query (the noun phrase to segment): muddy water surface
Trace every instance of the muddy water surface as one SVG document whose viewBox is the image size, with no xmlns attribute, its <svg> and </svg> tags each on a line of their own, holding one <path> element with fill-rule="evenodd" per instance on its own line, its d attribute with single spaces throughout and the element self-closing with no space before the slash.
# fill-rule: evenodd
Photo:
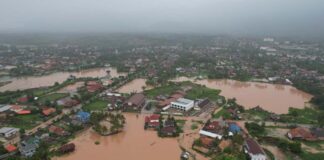
<svg viewBox="0 0 324 160">
<path fill-rule="evenodd" d="M 195 83 L 204 85 L 210 88 L 219 89 L 221 90 L 221 95 L 222 95 L 228 98 L 236 98 L 238 103 L 242 105 L 247 108 L 251 108 L 259 105 L 267 110 L 277 113 L 287 113 L 290 106 L 291 107 L 298 108 L 302 108 L 305 106 L 305 102 L 308 102 L 312 97 L 312 95 L 299 90 L 291 86 L 287 85 L 282 85 L 272 84 L 253 82 L 241 82 L 239 81 L 222 79 L 218 80 L 210 80 L 206 79 L 202 80 L 195 80 L 188 78 L 184 77 L 180 77 L 172 81 L 184 81 L 189 80 Z"/>
<path fill-rule="evenodd" d="M 14 78 L 10 79 L 11 83 L 8 84 L 1 87 L 0 88 L 0 92 L 7 91 L 7 90 L 11 91 L 18 90 L 22 90 L 26 89 L 33 88 L 48 86 L 54 85 L 56 81 L 57 82 L 61 83 L 67 79 L 70 75 L 74 75 L 78 78 L 83 77 L 103 77 L 107 75 L 107 70 L 110 70 L 110 74 L 112 77 L 116 77 L 122 75 L 126 75 L 123 73 L 117 73 L 117 70 L 114 68 L 98 68 L 94 69 L 90 69 L 84 70 L 77 72 L 59 72 L 48 75 L 40 76 L 29 76 L 17 78 Z"/>
<path fill-rule="evenodd" d="M 117 90 L 118 92 L 123 93 L 129 93 L 138 92 L 142 92 L 143 90 L 143 87 L 145 87 L 144 89 L 149 89 L 150 87 L 146 85 L 146 79 L 137 78 L 139 79 L 135 79 L 124 85 L 118 89 Z"/>
<path fill-rule="evenodd" d="M 76 150 L 75 152 L 65 156 L 57 158 L 54 158 L 54 160 L 179 160 L 181 152 L 176 138 L 158 138 L 156 131 L 144 131 L 144 115 L 137 116 L 134 114 L 125 114 L 126 120 L 126 127 L 124 132 L 119 134 L 106 137 L 96 134 L 89 130 L 80 135 L 74 140 L 72 141 L 76 146 Z M 95 145 L 95 141 L 99 141 L 101 143 L 99 145 Z"/>
</svg>

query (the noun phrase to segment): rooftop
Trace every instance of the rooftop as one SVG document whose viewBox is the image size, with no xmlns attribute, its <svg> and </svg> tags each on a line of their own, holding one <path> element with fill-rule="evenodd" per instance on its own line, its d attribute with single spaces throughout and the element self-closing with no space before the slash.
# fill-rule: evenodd
<svg viewBox="0 0 324 160">
<path fill-rule="evenodd" d="M 193 101 L 188 99 L 182 98 L 178 98 L 180 99 L 177 99 L 175 103 L 179 103 L 185 105 L 192 103 L 193 103 Z"/>
<path fill-rule="evenodd" d="M 246 144 L 246 146 L 248 150 L 248 152 L 254 154 L 254 155 L 259 154 L 264 154 L 264 152 L 260 146 L 255 140 L 251 138 L 247 138 L 245 142 Z"/>
</svg>

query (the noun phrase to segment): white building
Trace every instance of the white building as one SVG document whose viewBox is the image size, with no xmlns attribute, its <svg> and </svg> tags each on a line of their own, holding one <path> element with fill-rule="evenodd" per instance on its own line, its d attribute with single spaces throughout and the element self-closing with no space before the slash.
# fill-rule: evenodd
<svg viewBox="0 0 324 160">
<path fill-rule="evenodd" d="M 180 99 L 176 99 L 178 100 L 174 102 L 171 102 L 171 108 L 179 109 L 184 111 L 188 111 L 194 107 L 194 101 L 192 100 L 187 99 L 183 98 L 178 98 Z"/>
<path fill-rule="evenodd" d="M 209 132 L 208 131 L 200 130 L 199 133 L 201 135 L 208 136 L 206 137 L 216 138 L 220 140 L 221 140 L 223 136 L 221 134 Z"/>
<path fill-rule="evenodd" d="M 15 135 L 19 132 L 19 129 L 16 128 L 4 127 L 0 129 L 0 134 L 2 137 L 9 138 Z"/>
</svg>

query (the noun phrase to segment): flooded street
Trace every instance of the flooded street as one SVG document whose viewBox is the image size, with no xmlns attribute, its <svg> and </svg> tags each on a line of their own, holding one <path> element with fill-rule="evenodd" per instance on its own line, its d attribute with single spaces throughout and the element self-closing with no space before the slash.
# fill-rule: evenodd
<svg viewBox="0 0 324 160">
<path fill-rule="evenodd" d="M 180 77 L 172 81 L 184 81 L 189 80 L 195 83 L 203 85 L 207 87 L 221 90 L 220 94 L 228 98 L 236 98 L 238 103 L 242 105 L 247 108 L 251 108 L 259 105 L 263 108 L 270 111 L 277 113 L 287 113 L 289 107 L 300 108 L 304 108 L 305 102 L 309 101 L 312 97 L 312 95 L 299 90 L 291 86 L 287 85 L 269 84 L 265 83 L 251 82 L 242 82 L 234 80 L 228 80 L 224 79 L 216 80 L 206 80 L 208 79 L 200 80 L 195 80 L 184 77 Z"/>
<path fill-rule="evenodd" d="M 83 133 L 76 138 L 72 141 L 76 146 L 76 150 L 75 152 L 65 156 L 52 159 L 56 160 L 126 160 L 130 159 L 139 160 L 179 160 L 181 151 L 176 138 L 158 138 L 156 131 L 144 131 L 144 115 L 141 115 L 137 118 L 135 114 L 127 113 L 123 115 L 126 117 L 126 126 L 125 131 L 119 134 L 106 137 L 97 135 L 90 130 Z M 95 145 L 95 141 L 99 141 L 101 143 L 99 145 Z"/>
<path fill-rule="evenodd" d="M 33 88 L 49 86 L 54 85 L 56 81 L 57 82 L 61 83 L 67 79 L 70 75 L 76 76 L 77 78 L 84 77 L 103 77 L 107 75 L 107 70 L 110 70 L 110 75 L 113 77 L 117 77 L 121 75 L 125 75 L 125 73 L 117 73 L 117 70 L 114 68 L 96 68 L 94 69 L 90 69 L 84 70 L 77 72 L 59 72 L 48 75 L 42 76 L 30 76 L 8 79 L 13 82 L 8 84 L 1 87 L 0 88 L 0 92 L 7 91 L 7 90 L 11 91 L 28 89 Z"/>
<path fill-rule="evenodd" d="M 146 79 L 138 78 L 139 79 L 135 79 L 130 82 L 129 82 L 118 89 L 117 91 L 121 93 L 128 93 L 141 92 L 143 91 L 143 87 L 145 87 L 145 89 L 149 89 L 149 88 L 146 84 Z"/>
</svg>

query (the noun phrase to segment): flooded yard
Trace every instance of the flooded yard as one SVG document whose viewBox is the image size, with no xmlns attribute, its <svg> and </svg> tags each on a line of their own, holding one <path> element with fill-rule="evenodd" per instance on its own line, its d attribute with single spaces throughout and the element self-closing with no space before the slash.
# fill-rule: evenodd
<svg viewBox="0 0 324 160">
<path fill-rule="evenodd" d="M 76 146 L 76 151 L 68 155 L 61 157 L 54 158 L 54 160 L 121 160 L 133 159 L 136 160 L 179 160 L 180 158 L 181 150 L 178 143 L 176 138 L 158 138 L 156 131 L 144 131 L 144 116 L 142 115 L 136 116 L 136 114 L 128 114 L 124 114 L 126 121 L 126 127 L 123 133 L 115 135 L 105 137 L 97 134 L 90 130 L 88 130 L 80 135 L 72 141 Z M 98 146 L 94 143 L 99 140 L 100 144 Z"/>
</svg>

